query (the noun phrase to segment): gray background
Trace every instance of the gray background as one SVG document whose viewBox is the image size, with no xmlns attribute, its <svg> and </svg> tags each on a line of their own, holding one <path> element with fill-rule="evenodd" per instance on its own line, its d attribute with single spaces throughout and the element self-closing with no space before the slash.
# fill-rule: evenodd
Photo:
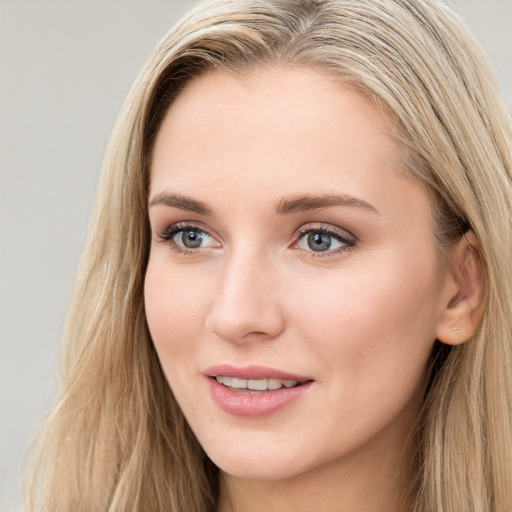
<svg viewBox="0 0 512 512">
<path fill-rule="evenodd" d="M 151 48 L 183 12 L 193 4 L 192 0 L 70 0 L 54 1 L 0 0 L 0 469 L 0 511 L 7 511 L 18 496 L 18 469 L 22 455 L 49 401 L 53 388 L 59 333 L 73 276 L 84 241 L 94 189 L 107 139 L 125 94 Z M 472 27 L 490 56 L 510 107 L 512 102 L 512 0 L 457 0 L 456 4 Z"/>
</svg>

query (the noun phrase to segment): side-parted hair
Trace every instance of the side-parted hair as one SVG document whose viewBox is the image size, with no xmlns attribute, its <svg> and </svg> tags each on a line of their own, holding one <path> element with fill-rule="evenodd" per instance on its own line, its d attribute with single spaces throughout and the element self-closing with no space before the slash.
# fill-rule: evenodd
<svg viewBox="0 0 512 512">
<path fill-rule="evenodd" d="M 218 470 L 206 456 L 188 426 L 166 382 L 148 332 L 144 309 L 143 284 L 150 243 L 147 206 L 152 144 L 168 107 L 189 81 L 212 68 L 237 73 L 278 63 L 317 70 L 370 97 L 393 121 L 406 172 L 426 186 L 434 204 L 435 234 L 441 254 L 471 228 L 478 239 L 486 289 L 486 311 L 475 336 L 464 344 L 447 349 L 437 342 L 423 413 L 418 425 L 419 442 L 417 472 L 411 485 L 417 495 L 414 512 L 511 512 L 512 504 L 512 167 L 510 118 L 492 72 L 477 42 L 459 18 L 441 0 L 208 0 L 198 5 L 164 37 L 144 66 L 129 93 L 109 142 L 83 258 L 78 273 L 63 338 L 59 395 L 32 450 L 33 473 L 27 482 L 26 512 L 214 512 L 218 495 Z"/>
</svg>

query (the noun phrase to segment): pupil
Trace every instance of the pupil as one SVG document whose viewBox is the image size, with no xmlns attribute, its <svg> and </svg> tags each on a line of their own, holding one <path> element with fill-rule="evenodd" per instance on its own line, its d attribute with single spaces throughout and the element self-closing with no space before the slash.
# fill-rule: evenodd
<svg viewBox="0 0 512 512">
<path fill-rule="evenodd" d="M 315 232 L 317 233 L 310 233 L 307 238 L 308 245 L 313 251 L 318 252 L 325 251 L 329 249 L 331 245 L 331 237 L 324 233 Z"/>
<path fill-rule="evenodd" d="M 184 232 L 182 237 L 183 245 L 189 248 L 199 248 L 202 242 L 203 236 L 202 232 L 195 230 L 189 230 L 191 231 Z"/>
</svg>

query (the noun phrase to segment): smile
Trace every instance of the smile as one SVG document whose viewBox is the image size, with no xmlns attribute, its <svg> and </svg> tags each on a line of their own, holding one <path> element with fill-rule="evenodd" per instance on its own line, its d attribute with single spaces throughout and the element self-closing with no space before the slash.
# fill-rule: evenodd
<svg viewBox="0 0 512 512">
<path fill-rule="evenodd" d="M 266 367 L 253 365 L 241 368 L 225 364 L 209 368 L 205 373 L 209 393 L 212 400 L 222 411 L 231 415 L 247 418 L 257 418 L 267 416 L 286 408 L 308 393 L 314 382 L 312 378 L 298 375 Z"/>
<path fill-rule="evenodd" d="M 244 379 L 235 377 L 223 376 L 216 376 L 216 381 L 225 386 L 234 390 L 262 391 L 273 390 L 277 390 L 283 387 L 287 388 L 291 388 L 299 385 L 299 382 L 295 380 L 284 380 L 272 378 L 264 379 Z"/>
</svg>

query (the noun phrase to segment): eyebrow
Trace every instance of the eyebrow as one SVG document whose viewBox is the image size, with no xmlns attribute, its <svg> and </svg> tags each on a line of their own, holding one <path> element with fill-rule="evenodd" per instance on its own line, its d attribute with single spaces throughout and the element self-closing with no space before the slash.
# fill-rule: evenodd
<svg viewBox="0 0 512 512">
<path fill-rule="evenodd" d="M 285 215 L 305 211 L 326 208 L 336 206 L 345 206 L 362 208 L 378 214 L 380 213 L 376 208 L 369 203 L 361 199 L 345 194 L 327 194 L 325 195 L 304 195 L 289 199 L 284 197 L 275 203 L 275 210 L 278 215 Z M 149 207 L 160 205 L 176 208 L 186 211 L 209 216 L 213 214 L 212 209 L 205 203 L 180 194 L 167 192 L 163 192 L 156 195 L 149 203 Z"/>
<path fill-rule="evenodd" d="M 336 206 L 345 206 L 361 208 L 365 209 L 374 213 L 380 214 L 380 212 L 371 204 L 361 199 L 349 195 L 329 194 L 324 195 L 305 195 L 290 199 L 284 198 L 278 201 L 275 206 L 276 213 L 285 215 L 309 210 L 321 209 Z"/>
<path fill-rule="evenodd" d="M 173 193 L 166 192 L 162 192 L 153 197 L 149 204 L 149 208 L 158 205 L 163 205 L 203 215 L 212 215 L 212 211 L 204 202 L 193 199 L 189 197 Z"/>
</svg>

